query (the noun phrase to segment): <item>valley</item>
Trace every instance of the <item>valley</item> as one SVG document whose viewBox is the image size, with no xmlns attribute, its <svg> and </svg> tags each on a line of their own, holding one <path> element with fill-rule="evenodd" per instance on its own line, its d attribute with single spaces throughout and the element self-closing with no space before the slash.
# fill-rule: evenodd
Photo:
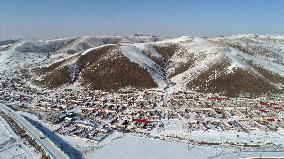
<svg viewBox="0 0 284 159">
<path fill-rule="evenodd" d="M 283 92 L 284 76 L 284 37 L 280 36 L 246 34 L 212 38 L 204 38 L 187 36 L 176 38 L 161 37 L 137 34 L 129 37 L 113 36 L 91 37 L 81 37 L 61 39 L 25 41 L 7 41 L 0 43 L 0 102 L 12 109 L 30 123 L 32 127 L 46 136 L 48 141 L 53 143 L 58 151 L 62 152 L 70 158 L 91 158 L 98 155 L 106 149 L 113 149 L 110 145 L 133 141 L 151 143 L 176 144 L 182 147 L 179 151 L 192 148 L 195 153 L 208 149 L 207 157 L 222 156 L 226 157 L 226 153 L 237 153 L 240 157 L 250 151 L 252 157 L 262 154 L 279 154 L 283 152 L 284 118 L 283 114 L 284 96 Z M 213 154 L 216 149 L 221 154 Z M 80 145 L 77 141 L 84 141 Z M 182 151 L 180 158 L 184 158 Z"/>
</svg>

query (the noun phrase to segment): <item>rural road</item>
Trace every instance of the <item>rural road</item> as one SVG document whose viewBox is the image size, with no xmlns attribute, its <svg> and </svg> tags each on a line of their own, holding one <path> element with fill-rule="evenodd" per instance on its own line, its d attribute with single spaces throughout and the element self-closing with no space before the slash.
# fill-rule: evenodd
<svg viewBox="0 0 284 159">
<path fill-rule="evenodd" d="M 7 114 L 15 120 L 18 124 L 22 125 L 25 130 L 30 134 L 32 138 L 36 140 L 40 145 L 48 154 L 51 157 L 55 159 L 68 159 L 69 157 L 64 153 L 50 140 L 46 137 L 45 137 L 41 131 L 36 128 L 23 117 L 18 114 L 13 110 L 5 105 L 1 104 L 0 105 L 0 110 Z M 43 137 L 45 138 L 42 138 Z"/>
</svg>

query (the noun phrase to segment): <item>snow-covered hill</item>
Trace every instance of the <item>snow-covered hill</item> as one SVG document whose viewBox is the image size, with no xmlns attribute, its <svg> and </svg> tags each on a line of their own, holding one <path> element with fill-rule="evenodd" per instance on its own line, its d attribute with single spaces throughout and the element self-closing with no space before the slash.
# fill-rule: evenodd
<svg viewBox="0 0 284 159">
<path fill-rule="evenodd" d="M 180 86 L 180 88 L 188 88 L 203 92 L 219 92 L 229 95 L 235 95 L 243 93 L 260 93 L 274 91 L 283 88 L 284 76 L 284 71 L 283 58 L 284 50 L 275 47 L 281 47 L 281 44 L 277 45 L 274 43 L 275 48 L 269 48 L 268 44 L 265 43 L 258 39 L 252 39 L 255 41 L 249 43 L 247 52 L 242 48 L 246 40 L 242 41 L 238 41 L 239 39 L 232 38 L 230 41 L 226 38 L 205 39 L 199 38 L 190 38 L 185 42 L 179 42 L 179 50 L 170 58 L 168 71 L 169 73 L 169 80 Z"/>
<path fill-rule="evenodd" d="M 69 85 L 77 84 L 95 89 L 113 90 L 126 87 L 145 88 L 157 87 L 164 88 L 169 87 L 182 90 L 192 90 L 200 92 L 219 93 L 230 96 L 236 96 L 247 93 L 254 94 L 258 94 L 282 91 L 284 86 L 284 36 L 256 35 L 236 35 L 224 37 L 209 38 L 203 38 L 186 36 L 178 38 L 170 38 L 151 36 L 146 36 L 141 34 L 137 34 L 130 37 L 111 36 L 91 37 L 82 37 L 63 39 L 32 41 L 16 41 L 1 46 L 0 53 L 1 70 L 10 73 L 16 70 L 23 70 L 31 76 L 30 80 L 36 84 L 50 88 L 54 88 Z"/>
</svg>

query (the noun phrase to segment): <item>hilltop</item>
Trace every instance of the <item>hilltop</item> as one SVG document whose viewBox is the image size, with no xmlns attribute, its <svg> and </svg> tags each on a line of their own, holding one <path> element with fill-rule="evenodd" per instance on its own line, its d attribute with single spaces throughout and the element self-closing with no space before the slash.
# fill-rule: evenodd
<svg viewBox="0 0 284 159">
<path fill-rule="evenodd" d="M 228 96 L 237 96 L 247 94 L 254 94 L 258 95 L 270 92 L 283 92 L 284 80 L 284 36 L 260 35 L 251 34 L 227 36 L 212 38 L 205 38 L 186 36 L 175 38 L 170 38 L 138 34 L 129 37 L 113 36 L 81 37 L 60 39 L 27 41 L 21 40 L 4 41 L 0 42 L 0 58 L 1 66 L 0 71 L 5 74 L 21 76 L 34 85 L 51 89 L 59 88 L 65 86 L 76 86 L 109 91 L 121 89 L 129 87 L 141 89 L 146 88 L 169 88 L 177 90 L 187 90 L 205 93 L 219 93 Z"/>
</svg>

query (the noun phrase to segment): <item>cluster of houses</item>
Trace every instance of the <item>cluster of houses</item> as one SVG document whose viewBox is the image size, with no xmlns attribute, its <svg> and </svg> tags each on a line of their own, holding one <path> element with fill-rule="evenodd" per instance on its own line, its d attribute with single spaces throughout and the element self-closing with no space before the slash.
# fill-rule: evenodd
<svg viewBox="0 0 284 159">
<path fill-rule="evenodd" d="M 268 97 L 261 97 L 256 99 L 238 98 L 215 97 L 209 96 L 204 96 L 200 98 L 192 98 L 195 94 L 191 95 L 187 93 L 180 92 L 173 95 L 167 106 L 172 107 L 170 115 L 179 118 L 188 119 L 189 123 L 188 124 L 190 131 L 194 131 L 203 130 L 201 131 L 216 130 L 222 131 L 229 130 L 235 130 L 248 132 L 251 130 L 260 129 L 264 131 L 275 130 L 279 127 L 284 127 L 283 104 L 283 96 L 275 97 L 274 100 L 268 100 Z"/>
<path fill-rule="evenodd" d="M 179 120 L 186 122 L 185 130 L 189 132 L 198 131 L 220 131 L 233 130 L 249 132 L 250 130 L 260 129 L 264 131 L 273 131 L 280 127 L 284 127 L 283 101 L 283 95 L 265 96 L 256 99 L 240 98 L 230 98 L 219 96 L 216 94 L 206 94 L 190 92 L 181 92 L 179 91 L 171 93 L 154 89 L 138 90 L 128 90 L 113 92 L 93 91 L 86 89 L 65 89 L 54 91 L 49 91 L 38 88 L 32 88 L 28 86 L 24 80 L 5 77 L 0 77 L 0 102 L 4 103 L 18 110 L 33 112 L 40 112 L 46 115 L 43 119 L 57 127 L 56 132 L 65 135 L 72 135 L 93 140 L 100 141 L 115 131 L 134 133 L 148 133 L 154 130 L 160 130 L 167 129 L 165 122 L 169 122 Z"/>
<path fill-rule="evenodd" d="M 21 79 L 19 79 L 8 77 L 1 77 L 0 75 L 0 100 L 6 103 L 15 104 L 19 105 L 20 106 L 25 106 L 31 103 L 37 91 L 37 90 L 28 86 L 27 86 L 25 81 Z"/>
<path fill-rule="evenodd" d="M 75 93 L 71 90 L 65 90 L 62 97 L 59 92 L 52 96 L 60 98 L 42 98 L 37 105 L 37 109 L 48 109 L 49 106 L 54 107 L 46 114 L 46 120 L 51 123 L 60 127 L 56 131 L 61 134 L 78 135 L 78 136 L 100 141 L 106 137 L 114 131 L 129 132 L 136 132 L 150 131 L 155 128 L 161 119 L 161 112 L 158 108 L 158 103 L 162 104 L 162 96 L 155 93 L 155 91 L 129 91 L 112 93 L 97 91 L 82 91 Z M 57 104 L 58 107 L 54 108 Z"/>
</svg>

